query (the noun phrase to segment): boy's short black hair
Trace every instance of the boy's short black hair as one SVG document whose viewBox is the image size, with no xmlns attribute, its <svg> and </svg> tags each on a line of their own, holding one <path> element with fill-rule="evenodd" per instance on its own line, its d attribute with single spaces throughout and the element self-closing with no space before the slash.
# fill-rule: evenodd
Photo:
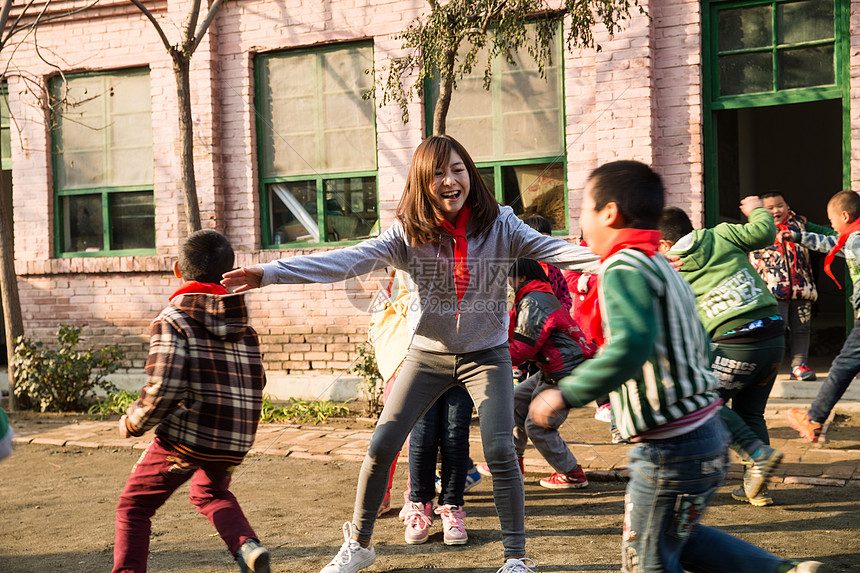
<svg viewBox="0 0 860 573">
<path fill-rule="evenodd" d="M 197 231 L 186 237 L 180 247 L 178 266 L 184 280 L 218 284 L 221 280 L 223 274 L 231 270 L 234 266 L 234 252 L 229 241 L 217 231 L 207 229 Z"/>
<path fill-rule="evenodd" d="M 607 163 L 595 169 L 589 176 L 589 180 L 592 184 L 592 196 L 597 211 L 601 210 L 609 203 L 615 203 L 626 227 L 653 230 L 657 228 L 664 204 L 664 188 L 660 176 L 647 165 L 637 161 L 624 160 Z"/>
<path fill-rule="evenodd" d="M 778 197 L 784 200 L 785 202 L 785 198 L 784 196 L 781 192 L 774 190 L 770 190 L 760 195 L 760 199 L 765 200 L 763 199 Z"/>
<path fill-rule="evenodd" d="M 535 214 L 524 218 L 523 222 L 530 227 L 543 234 L 551 234 L 552 229 L 550 221 L 541 215 Z"/>
<path fill-rule="evenodd" d="M 693 226 L 689 217 L 686 212 L 677 207 L 667 207 L 663 209 L 663 213 L 658 226 L 658 230 L 662 233 L 662 239 L 670 242 L 674 244 L 680 239 L 693 231 Z"/>
<path fill-rule="evenodd" d="M 848 213 L 850 219 L 849 223 L 854 221 L 860 217 L 860 195 L 851 190 L 845 190 L 837 192 L 828 202 L 841 211 Z"/>
<path fill-rule="evenodd" d="M 541 265 L 537 261 L 530 259 L 520 258 L 513 263 L 509 271 L 508 275 L 515 278 L 519 277 L 523 277 L 529 280 L 536 280 L 549 283 L 549 280 Z"/>
</svg>

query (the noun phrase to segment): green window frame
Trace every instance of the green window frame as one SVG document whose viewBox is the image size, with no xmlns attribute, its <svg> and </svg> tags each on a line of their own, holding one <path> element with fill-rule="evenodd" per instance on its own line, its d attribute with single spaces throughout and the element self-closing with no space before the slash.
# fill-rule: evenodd
<svg viewBox="0 0 860 573">
<path fill-rule="evenodd" d="M 807 101 L 842 97 L 843 76 L 839 73 L 845 60 L 843 29 L 844 7 L 842 0 L 781 0 L 721 1 L 706 2 L 703 11 L 707 68 L 705 76 L 706 93 L 713 109 L 719 109 L 779 104 L 797 100 Z"/>
<path fill-rule="evenodd" d="M 52 119 L 52 144 L 55 194 L 55 249 L 59 257 L 148 255 L 155 253 L 155 210 L 153 190 L 153 155 L 150 78 L 147 68 L 52 77 L 50 84 Z"/>
<path fill-rule="evenodd" d="M 702 0 L 703 26 L 703 119 L 705 178 L 705 224 L 710 227 L 720 222 L 720 202 L 717 164 L 718 146 L 714 113 L 719 111 L 828 100 L 842 100 L 843 166 L 843 187 L 850 188 L 850 163 L 851 147 L 849 75 L 849 1 L 843 0 Z M 721 67 L 720 58 L 746 55 L 761 58 L 765 53 L 771 73 L 768 86 L 760 69 L 753 72 L 753 85 L 767 87 L 747 90 L 725 90 L 720 86 L 726 75 L 725 64 Z M 790 69 L 803 63 L 803 58 L 779 57 L 797 50 L 809 50 L 813 56 L 806 62 L 829 63 L 827 70 L 816 69 L 816 74 L 805 80 L 801 71 Z M 744 14 L 751 14 L 758 25 L 746 24 L 752 39 L 739 42 L 721 40 L 721 32 L 736 33 Z M 786 31 L 786 26 L 804 22 L 799 16 L 806 7 L 813 14 L 806 38 L 803 30 Z M 832 15 L 832 22 L 828 24 L 821 14 Z M 828 57 L 820 58 L 822 47 L 826 47 Z M 787 74 L 793 81 L 780 81 Z M 734 18 L 736 26 L 729 25 Z"/>
<path fill-rule="evenodd" d="M 482 176 L 499 202 L 511 206 L 519 216 L 541 213 L 550 220 L 554 235 L 566 235 L 569 229 L 563 85 L 564 65 L 561 30 L 555 34 L 550 64 L 545 67 L 545 77 L 541 76 L 533 59 L 525 51 L 513 54 L 514 63 L 508 63 L 503 55 L 495 56 L 491 64 L 493 71 L 488 91 L 484 89 L 484 66 L 476 66 L 468 76 L 457 81 L 446 122 L 447 133 L 462 143 L 472 156 Z M 434 109 L 439 91 L 439 81 L 435 80 L 428 83 L 425 93 L 429 96 L 425 102 L 426 124 L 432 131 Z M 486 51 L 476 61 L 486 62 Z"/>
<path fill-rule="evenodd" d="M 364 72 L 373 68 L 373 45 L 369 42 L 356 42 L 259 54 L 255 59 L 258 157 L 261 207 L 262 248 L 303 247 L 353 243 L 379 234 L 376 123 L 374 99 L 365 97 L 373 85 L 373 75 Z"/>
</svg>

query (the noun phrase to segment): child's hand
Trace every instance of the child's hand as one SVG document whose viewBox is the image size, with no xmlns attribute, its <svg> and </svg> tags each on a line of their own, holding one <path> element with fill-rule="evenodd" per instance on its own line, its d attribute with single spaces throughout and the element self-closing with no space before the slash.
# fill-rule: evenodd
<svg viewBox="0 0 860 573">
<path fill-rule="evenodd" d="M 740 208 L 743 214 L 747 217 L 756 207 L 763 207 L 763 203 L 759 196 L 747 196 L 742 199 L 740 203 Z"/>
<path fill-rule="evenodd" d="M 258 265 L 248 267 L 244 267 L 225 273 L 221 282 L 223 286 L 232 292 L 239 293 L 256 288 L 260 287 L 263 276 L 263 271 L 262 267 Z"/>
<path fill-rule="evenodd" d="M 778 232 L 776 238 L 778 242 L 794 242 L 794 232 L 789 230 L 783 230 Z"/>
<path fill-rule="evenodd" d="M 119 424 L 119 433 L 122 438 L 128 438 L 130 437 L 126 423 L 127 415 L 123 415 L 120 419 Z"/>
<path fill-rule="evenodd" d="M 563 398 L 560 390 L 555 388 L 550 388 L 542 392 L 532 400 L 529 409 L 529 416 L 533 422 L 544 427 L 552 427 L 553 420 L 558 417 L 559 413 L 567 410 L 568 408 Z"/>
</svg>

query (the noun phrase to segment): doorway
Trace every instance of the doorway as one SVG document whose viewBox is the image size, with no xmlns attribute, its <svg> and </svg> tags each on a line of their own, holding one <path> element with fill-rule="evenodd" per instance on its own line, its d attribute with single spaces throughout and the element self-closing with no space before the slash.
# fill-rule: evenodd
<svg viewBox="0 0 860 573">
<path fill-rule="evenodd" d="M 791 104 L 718 110 L 713 112 L 716 141 L 719 221 L 741 222 L 742 217 L 738 205 L 741 198 L 770 191 L 779 191 L 794 211 L 804 216 L 811 222 L 827 226 L 826 205 L 829 197 L 843 188 L 843 109 L 841 100 L 834 99 Z M 850 316 L 846 288 L 840 289 L 823 271 L 824 253 L 812 253 L 813 270 L 819 298 L 813 306 L 812 332 L 810 350 L 810 364 L 818 372 L 826 371 L 843 343 Z M 837 262 L 832 269 L 835 276 L 845 284 L 845 265 Z"/>
</svg>

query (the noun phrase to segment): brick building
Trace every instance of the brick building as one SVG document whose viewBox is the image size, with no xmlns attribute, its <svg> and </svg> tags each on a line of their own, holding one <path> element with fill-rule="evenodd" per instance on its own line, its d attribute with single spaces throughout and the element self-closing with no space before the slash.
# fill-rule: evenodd
<svg viewBox="0 0 860 573">
<path fill-rule="evenodd" d="M 481 89 L 481 70 L 458 84 L 449 118 L 449 132 L 466 144 L 500 201 L 524 212 L 541 212 L 553 219 L 554 235 L 578 237 L 579 195 L 589 171 L 606 160 L 633 158 L 652 164 L 665 179 L 669 203 L 682 207 L 703 224 L 739 218 L 738 199 L 748 194 L 780 188 L 796 210 L 824 223 L 826 198 L 840 188 L 860 188 L 860 110 L 851 106 L 852 97 L 860 99 L 860 36 L 848 32 L 860 22 L 860 0 L 731 1 L 647 0 L 642 4 L 651 17 L 635 14 L 613 38 L 598 26 L 594 37 L 602 49 L 565 50 L 560 32 L 553 65 L 542 80 L 525 57 L 517 67 L 498 61 L 490 91 Z M 46 24 L 2 54 L 8 103 L 3 109 L 3 168 L 14 221 L 16 267 L 27 335 L 49 340 L 61 321 L 82 325 L 87 344 L 121 343 L 127 352 L 127 374 L 138 379 L 146 356 L 148 325 L 177 284 L 169 271 L 185 229 L 179 172 L 176 94 L 171 61 L 153 27 L 130 2 L 105 0 L 90 10 Z M 234 243 L 239 266 L 351 244 L 391 224 L 413 148 L 427 135 L 434 85 L 409 106 L 410 122 L 403 124 L 399 107 L 361 98 L 401 49 L 393 37 L 426 8 L 420 0 L 331 0 L 324 2 L 233 0 L 223 5 L 191 62 L 196 177 L 203 225 L 223 232 Z M 261 335 L 268 370 L 277 396 L 343 394 L 356 344 L 366 338 L 368 304 L 383 276 L 327 285 L 275 286 L 247 295 L 253 320 Z M 191 3 L 186 0 L 145 0 L 174 42 Z M 819 325 L 844 325 L 844 296 L 823 285 Z M 50 3 L 49 14 L 83 5 L 80 0 Z"/>
</svg>

